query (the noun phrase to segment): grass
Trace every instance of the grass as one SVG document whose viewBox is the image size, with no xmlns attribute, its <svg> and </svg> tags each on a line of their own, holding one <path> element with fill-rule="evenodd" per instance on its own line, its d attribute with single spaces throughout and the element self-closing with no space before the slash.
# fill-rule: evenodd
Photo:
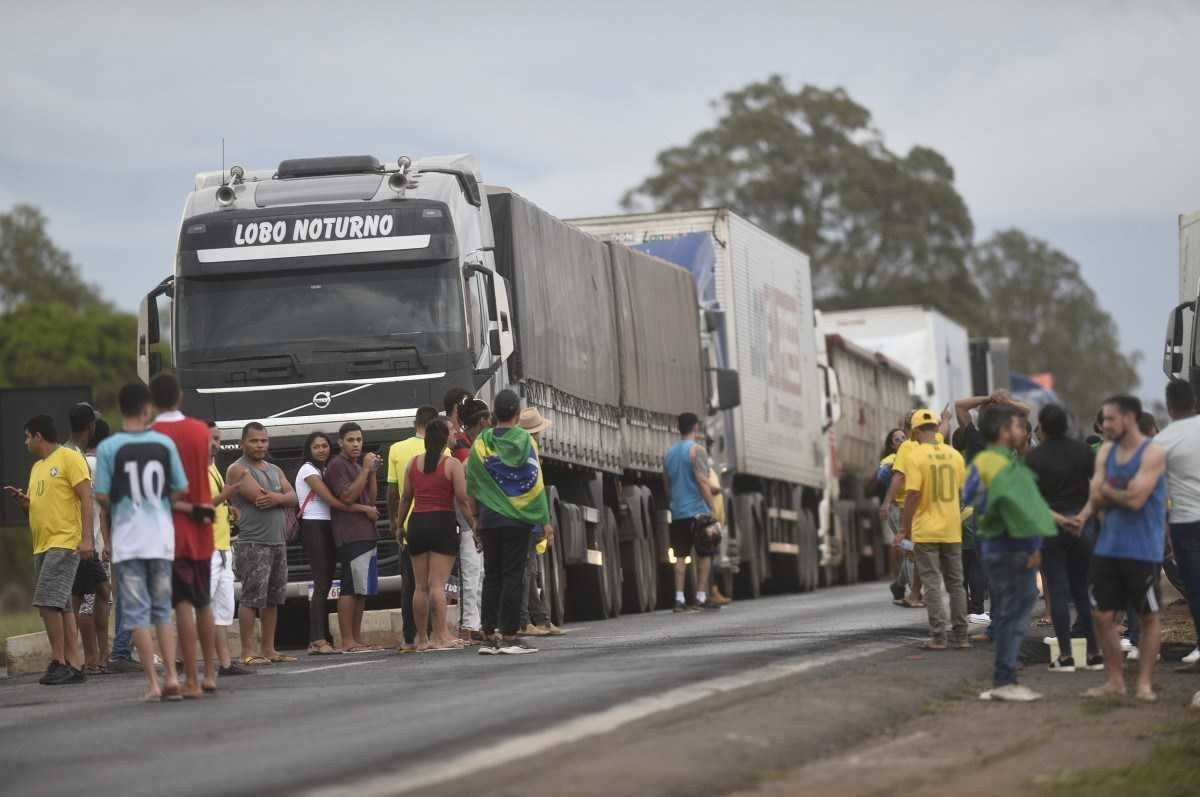
<svg viewBox="0 0 1200 797">
<path fill-rule="evenodd" d="M 39 614 L 35 611 L 24 611 L 24 612 L 0 614 L 0 666 L 6 665 L 6 643 L 8 637 L 37 632 L 43 630 L 43 625 Z"/>
<path fill-rule="evenodd" d="M 1113 768 L 1097 768 L 1082 770 L 1069 770 L 1035 779 L 1042 793 L 1051 797 L 1160 797 L 1190 797 L 1197 793 L 1197 786 L 1200 782 L 1200 719 L 1193 718 L 1176 722 L 1159 728 L 1154 735 L 1157 739 L 1149 756 L 1129 766 Z"/>
</svg>

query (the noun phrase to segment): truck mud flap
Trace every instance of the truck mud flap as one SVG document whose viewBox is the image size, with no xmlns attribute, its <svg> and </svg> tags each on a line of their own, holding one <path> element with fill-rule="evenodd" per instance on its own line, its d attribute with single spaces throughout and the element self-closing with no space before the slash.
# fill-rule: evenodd
<svg viewBox="0 0 1200 797">
<path fill-rule="evenodd" d="M 648 488 L 639 485 L 625 487 L 623 494 L 623 502 L 618 523 L 622 585 L 622 612 L 627 613 L 640 613 L 652 610 L 657 600 L 657 583 L 655 568 L 648 566 L 653 561 L 654 549 L 650 539 L 651 532 L 646 525 L 648 515 L 646 507 L 650 492 Z"/>
<path fill-rule="evenodd" d="M 561 527 L 560 532 L 564 564 L 568 566 L 588 563 L 588 556 L 587 535 L 581 507 L 575 504 L 560 502 Z"/>
</svg>

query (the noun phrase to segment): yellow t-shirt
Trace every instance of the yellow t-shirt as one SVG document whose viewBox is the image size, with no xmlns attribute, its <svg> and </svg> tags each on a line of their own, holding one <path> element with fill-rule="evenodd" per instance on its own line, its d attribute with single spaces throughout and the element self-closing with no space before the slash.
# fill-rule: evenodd
<svg viewBox="0 0 1200 797">
<path fill-rule="evenodd" d="M 75 550 L 82 541 L 82 524 L 81 503 L 74 489 L 82 482 L 90 480 L 90 473 L 85 459 L 79 452 L 60 445 L 48 457 L 35 463 L 31 470 L 28 491 L 30 499 L 29 518 L 35 555 L 52 548 Z"/>
<path fill-rule="evenodd" d="M 906 469 L 908 465 L 908 460 L 912 453 L 920 444 L 916 439 L 908 439 L 897 449 L 896 453 L 884 459 L 881 464 L 891 461 L 893 473 L 900 473 L 907 476 Z M 905 490 L 897 492 L 895 503 L 902 508 L 905 502 Z M 935 439 L 938 444 L 944 444 L 944 436 L 939 431 Z"/>
<path fill-rule="evenodd" d="M 425 439 L 414 436 L 390 445 L 388 454 L 387 483 L 396 485 L 398 495 L 403 496 L 408 465 L 414 457 L 425 454 Z M 443 452 L 443 457 L 452 455 L 448 447 Z M 408 517 L 406 517 L 403 526 L 407 525 Z"/>
<path fill-rule="evenodd" d="M 962 456 L 953 447 L 940 443 L 920 446 L 910 453 L 907 465 L 905 488 L 907 493 L 920 492 L 920 500 L 912 525 L 912 538 L 914 543 L 962 543 L 962 520 L 960 508 L 960 496 L 965 477 L 965 463 Z"/>
<path fill-rule="evenodd" d="M 227 500 L 219 506 L 215 507 L 215 517 L 213 522 L 214 548 L 218 551 L 228 551 L 231 547 L 231 529 L 229 507 Z M 208 475 L 211 493 L 214 497 L 225 487 L 224 480 L 215 464 L 209 464 Z"/>
</svg>

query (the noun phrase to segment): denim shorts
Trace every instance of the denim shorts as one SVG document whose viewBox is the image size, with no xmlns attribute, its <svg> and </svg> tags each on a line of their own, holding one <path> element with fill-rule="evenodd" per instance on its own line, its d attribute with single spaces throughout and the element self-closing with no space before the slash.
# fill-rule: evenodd
<svg viewBox="0 0 1200 797">
<path fill-rule="evenodd" d="M 147 628 L 152 625 L 170 624 L 172 611 L 172 561 L 163 559 L 133 559 L 120 562 L 116 569 L 119 594 L 122 628 L 127 629 Z"/>
</svg>

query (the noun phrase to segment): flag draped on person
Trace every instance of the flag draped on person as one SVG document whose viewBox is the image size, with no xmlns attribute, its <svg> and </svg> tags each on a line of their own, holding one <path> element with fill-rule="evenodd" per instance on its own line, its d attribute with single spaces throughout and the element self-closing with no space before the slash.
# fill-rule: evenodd
<svg viewBox="0 0 1200 797">
<path fill-rule="evenodd" d="M 990 539 L 1006 535 L 1013 538 L 1054 537 L 1058 532 L 1049 507 L 1041 495 L 1033 472 L 1008 449 L 994 446 L 978 454 L 973 461 L 963 491 L 963 503 L 974 508 L 978 523 L 977 529 L 980 539 Z"/>
<path fill-rule="evenodd" d="M 486 429 L 476 438 L 467 462 L 467 484 L 469 494 L 478 501 L 497 513 L 529 525 L 544 525 L 550 523 L 549 509 L 535 443 L 529 433 L 518 427 L 510 427 L 498 436 L 495 429 Z"/>
</svg>

